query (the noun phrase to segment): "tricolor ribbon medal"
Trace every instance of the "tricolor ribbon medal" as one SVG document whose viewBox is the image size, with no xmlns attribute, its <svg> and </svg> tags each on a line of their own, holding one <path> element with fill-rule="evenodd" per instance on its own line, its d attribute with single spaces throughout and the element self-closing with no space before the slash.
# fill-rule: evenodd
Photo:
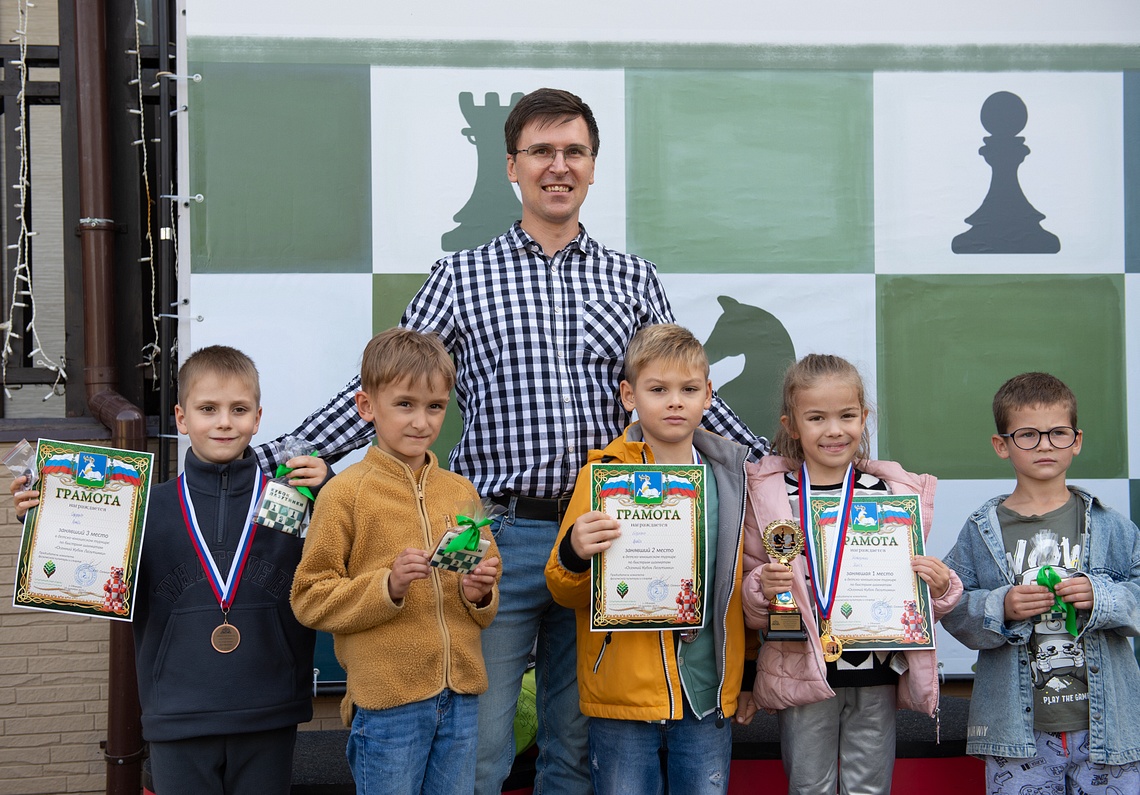
<svg viewBox="0 0 1140 795">
<path fill-rule="evenodd" d="M 223 622 L 211 634 L 211 645 L 221 654 L 232 652 L 240 642 L 240 632 L 228 622 L 228 612 L 234 600 L 244 566 L 251 552 L 256 528 L 254 517 L 266 480 L 261 473 L 256 473 L 252 497 L 243 528 L 228 573 L 223 577 L 211 552 L 199 525 L 184 472 L 179 478 L 179 496 L 186 528 L 205 575 L 222 610 Z"/>
<path fill-rule="evenodd" d="M 446 554 L 461 550 L 478 551 L 480 542 L 480 528 L 491 524 L 493 520 L 489 517 L 479 520 L 462 515 L 457 515 L 457 526 L 467 528 L 448 543 L 444 551 Z"/>
<path fill-rule="evenodd" d="M 837 520 L 837 531 L 829 545 L 826 532 L 821 532 L 818 540 L 814 531 L 810 504 L 811 488 L 806 463 L 800 467 L 799 496 L 800 515 L 805 537 L 805 554 L 808 560 L 813 592 L 820 615 L 820 642 L 826 662 L 835 662 L 842 654 L 842 643 L 831 631 L 830 616 L 834 605 L 838 581 L 841 569 L 846 537 L 850 524 L 854 491 L 855 471 L 852 464 L 848 465 L 842 484 Z M 825 571 L 823 567 L 825 559 L 829 568 Z M 829 553 L 825 558 L 823 552 Z"/>
</svg>

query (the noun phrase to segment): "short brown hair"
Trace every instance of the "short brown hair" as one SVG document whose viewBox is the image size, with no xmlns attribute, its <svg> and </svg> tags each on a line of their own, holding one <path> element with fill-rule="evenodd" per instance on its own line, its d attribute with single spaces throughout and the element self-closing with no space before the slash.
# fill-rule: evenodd
<svg viewBox="0 0 1140 795">
<path fill-rule="evenodd" d="M 373 393 L 389 384 L 407 379 L 413 382 L 425 381 L 432 384 L 438 383 L 435 379 L 442 379 L 442 384 L 449 392 L 454 385 L 456 372 L 454 364 L 448 351 L 434 334 L 428 334 L 406 328 L 393 328 L 375 335 L 367 344 L 362 357 L 361 370 L 362 387 L 366 393 Z"/>
<path fill-rule="evenodd" d="M 249 356 L 234 348 L 222 345 L 215 345 L 199 349 L 189 356 L 179 369 L 177 377 L 178 385 L 178 401 L 180 405 L 184 403 L 191 387 L 196 380 L 207 374 L 212 374 L 222 377 L 243 379 L 253 390 L 257 404 L 260 407 L 260 389 L 259 376 L 256 366 Z"/>
<path fill-rule="evenodd" d="M 540 88 L 525 95 L 517 102 L 510 112 L 504 126 L 505 141 L 508 154 L 514 154 L 523 128 L 532 120 L 538 120 L 547 124 L 564 123 L 580 117 L 585 121 L 589 132 L 591 150 L 597 155 L 600 141 L 597 123 L 589 106 L 576 95 L 560 89 Z"/>
<path fill-rule="evenodd" d="M 656 324 L 643 327 L 636 332 L 628 348 L 624 364 L 625 379 L 634 384 L 639 373 L 653 361 L 678 368 L 687 368 L 701 371 L 707 380 L 710 366 L 702 345 L 689 330 L 676 324 Z"/>
<path fill-rule="evenodd" d="M 1061 406 L 1070 413 L 1071 427 L 1077 428 L 1077 399 L 1071 389 L 1061 380 L 1050 374 L 1039 372 L 1029 372 L 1011 378 L 1002 385 L 994 396 L 992 407 L 997 433 L 1006 433 L 1013 429 L 1007 427 L 1012 413 L 1022 408 L 1038 406 Z"/>
<path fill-rule="evenodd" d="M 855 389 L 860 409 L 870 411 L 862 378 L 855 366 L 842 357 L 824 354 L 808 354 L 790 366 L 785 373 L 782 392 L 781 415 L 788 417 L 794 428 L 796 393 L 816 386 L 822 379 L 830 377 L 846 382 Z M 792 432 L 782 421 L 771 445 L 775 453 L 798 463 L 804 463 L 804 450 L 800 440 L 792 436 Z M 856 458 L 867 461 L 870 457 L 869 423 L 865 423 Z"/>
</svg>

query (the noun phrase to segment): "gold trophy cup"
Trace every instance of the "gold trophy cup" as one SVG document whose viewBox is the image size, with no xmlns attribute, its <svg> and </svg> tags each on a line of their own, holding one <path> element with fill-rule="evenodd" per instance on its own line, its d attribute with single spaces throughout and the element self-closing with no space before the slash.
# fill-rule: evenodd
<svg viewBox="0 0 1140 795">
<path fill-rule="evenodd" d="M 769 605 L 769 627 L 765 637 L 765 641 L 803 641 L 807 639 L 807 635 L 803 628 L 802 616 L 791 592 L 787 591 L 776 595 Z M 770 557 L 784 566 L 788 566 L 804 549 L 805 538 L 802 528 L 794 521 L 787 519 L 773 521 L 767 525 L 761 534 L 763 545 Z"/>
</svg>

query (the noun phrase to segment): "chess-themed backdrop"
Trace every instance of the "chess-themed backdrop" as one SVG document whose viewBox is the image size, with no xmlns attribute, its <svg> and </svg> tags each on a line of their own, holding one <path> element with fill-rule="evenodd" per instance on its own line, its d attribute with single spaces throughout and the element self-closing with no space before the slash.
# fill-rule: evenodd
<svg viewBox="0 0 1140 795">
<path fill-rule="evenodd" d="M 1012 486 L 1010 472 L 990 449 L 992 394 L 1007 377 L 1033 368 L 1054 372 L 1077 391 L 1086 443 L 1071 475 L 1109 503 L 1140 519 L 1140 429 L 1140 378 L 1140 71 L 1140 5 L 1132 2 L 961 2 L 939 10 L 902 2 L 804 4 L 640 2 L 528 7 L 496 0 L 475 4 L 455 0 L 411 7 L 346 0 L 316 6 L 296 0 L 185 0 L 183 61 L 185 115 L 181 195 L 194 196 L 179 224 L 182 354 L 212 342 L 237 345 L 253 355 L 262 373 L 265 413 L 259 441 L 287 432 L 349 380 L 370 334 L 394 324 L 434 261 L 445 253 L 486 242 L 519 216 L 520 202 L 505 176 L 502 122 L 515 96 L 545 85 L 571 89 L 592 105 L 602 131 L 596 178 L 581 219 L 597 240 L 656 261 L 678 318 L 707 344 L 715 386 L 756 431 L 772 433 L 784 365 L 807 352 L 839 353 L 857 364 L 875 401 L 877 455 L 941 477 L 931 551 L 944 555 L 971 509 Z M 968 674 L 974 656 L 943 633 L 938 646 L 948 674 Z M 456 438 L 453 415 L 439 452 Z"/>
</svg>

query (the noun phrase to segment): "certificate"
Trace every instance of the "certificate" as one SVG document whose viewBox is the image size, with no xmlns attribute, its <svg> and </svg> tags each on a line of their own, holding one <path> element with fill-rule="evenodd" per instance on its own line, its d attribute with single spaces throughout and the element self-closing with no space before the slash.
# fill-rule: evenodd
<svg viewBox="0 0 1140 795">
<path fill-rule="evenodd" d="M 621 522 L 621 535 L 607 551 L 593 557 L 591 567 L 592 596 L 591 623 L 592 631 L 699 629 L 706 623 L 706 470 L 704 465 L 593 464 L 590 472 L 591 508 L 605 513 Z"/>
<path fill-rule="evenodd" d="M 16 573 L 13 606 L 64 612 L 128 621 L 132 619 L 153 459 L 150 453 L 40 440 L 35 460 L 39 475 L 40 504 L 26 514 Z"/>
<path fill-rule="evenodd" d="M 910 567 L 911 556 L 925 554 L 919 498 L 911 493 L 853 497 L 850 523 L 841 551 L 835 555 L 839 560 L 836 594 L 831 613 L 831 633 L 841 641 L 843 651 L 930 649 L 935 647 L 934 625 L 928 586 Z M 841 524 L 838 520 L 840 498 L 836 496 L 811 496 L 812 532 L 817 535 L 823 559 L 836 548 L 835 539 Z M 833 560 L 822 559 L 811 574 L 817 578 L 834 571 Z"/>
</svg>

